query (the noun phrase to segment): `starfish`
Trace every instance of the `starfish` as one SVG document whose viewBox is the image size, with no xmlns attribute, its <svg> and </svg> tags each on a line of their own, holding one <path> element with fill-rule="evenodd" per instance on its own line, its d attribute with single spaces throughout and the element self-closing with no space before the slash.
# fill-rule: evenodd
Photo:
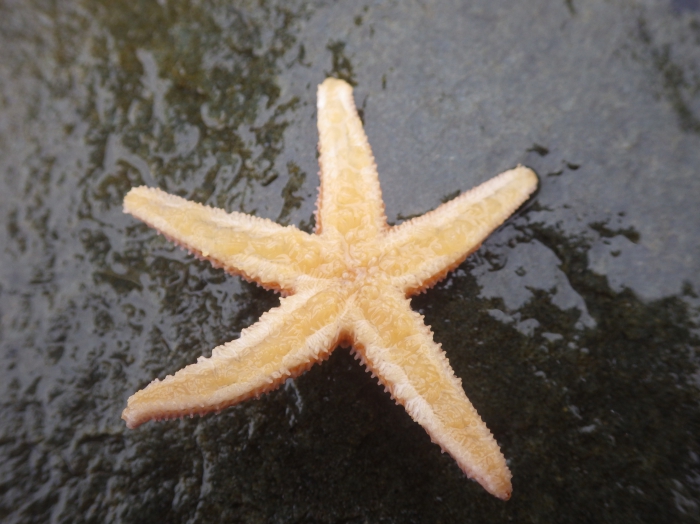
<svg viewBox="0 0 700 524">
<path fill-rule="evenodd" d="M 125 197 L 123 209 L 199 257 L 227 271 L 281 293 L 280 306 L 264 314 L 256 324 L 242 331 L 239 338 L 215 348 L 210 358 L 203 358 L 161 381 L 157 379 L 129 398 L 122 417 L 131 429 L 151 419 L 166 419 L 218 411 L 275 388 L 328 356 L 337 345 L 352 345 L 355 355 L 444 451 L 448 452 L 467 476 L 479 482 L 488 492 L 506 501 L 511 495 L 511 475 L 500 448 L 468 398 L 423 317 L 411 309 L 408 297 L 433 285 L 479 247 L 483 240 L 521 205 L 537 187 L 538 179 L 532 170 L 521 166 L 503 173 L 426 214 L 393 227 L 388 227 L 374 158 L 353 101 L 352 88 L 344 81 L 328 78 L 318 88 L 318 120 L 321 181 L 314 234 L 249 215 L 209 207 L 145 186 L 132 189 Z"/>
</svg>

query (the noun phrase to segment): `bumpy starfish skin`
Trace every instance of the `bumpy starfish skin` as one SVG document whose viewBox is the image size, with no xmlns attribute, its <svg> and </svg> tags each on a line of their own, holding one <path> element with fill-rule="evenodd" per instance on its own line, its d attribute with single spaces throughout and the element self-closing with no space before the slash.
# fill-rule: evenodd
<svg viewBox="0 0 700 524">
<path fill-rule="evenodd" d="M 224 269 L 284 294 L 279 306 L 264 314 L 257 323 L 242 332 L 238 339 L 215 348 L 211 358 L 204 358 L 161 381 L 156 380 L 130 398 L 122 416 L 130 429 L 150 420 L 217 411 L 276 387 L 328 356 L 337 344 L 351 344 L 358 357 L 441 448 L 451 454 L 463 471 L 495 496 L 508 500 L 511 493 L 511 474 L 495 440 L 468 399 L 446 358 L 419 314 L 411 310 L 407 297 L 433 284 L 478 248 L 482 241 L 527 199 L 537 186 L 537 177 L 531 170 L 520 166 L 500 175 L 423 216 L 394 227 L 387 226 L 375 162 L 353 102 L 351 86 L 341 80 L 327 79 L 318 88 L 318 118 L 321 177 L 316 234 L 307 234 L 292 226 L 284 227 L 267 220 L 207 207 L 146 187 L 133 188 L 125 198 L 124 209 L 190 251 Z"/>
</svg>

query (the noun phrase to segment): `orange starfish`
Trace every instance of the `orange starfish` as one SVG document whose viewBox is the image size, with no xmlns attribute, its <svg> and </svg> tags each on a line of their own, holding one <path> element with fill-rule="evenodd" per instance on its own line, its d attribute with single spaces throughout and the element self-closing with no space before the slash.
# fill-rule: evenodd
<svg viewBox="0 0 700 524">
<path fill-rule="evenodd" d="M 165 419 L 220 410 L 274 388 L 327 357 L 338 344 L 351 345 L 361 360 L 406 410 L 457 463 L 463 471 L 495 496 L 508 500 L 511 493 L 511 474 L 497 443 L 469 401 L 441 349 L 418 313 L 414 312 L 407 297 L 431 286 L 478 248 L 484 239 L 525 201 L 538 185 L 534 171 L 521 166 L 507 171 L 425 215 L 391 228 L 387 225 L 374 158 L 353 101 L 351 87 L 343 81 L 329 78 L 318 87 L 318 117 L 321 183 L 317 214 L 316 234 L 307 234 L 292 226 L 283 227 L 271 221 L 235 212 L 228 213 L 145 187 L 134 188 L 126 195 L 123 208 L 184 248 L 217 266 L 283 294 L 280 305 L 262 316 L 257 323 L 242 332 L 240 338 L 215 348 L 210 358 L 203 358 L 161 381 L 157 379 L 130 398 L 122 416 L 131 429 L 151 419 Z"/>
</svg>

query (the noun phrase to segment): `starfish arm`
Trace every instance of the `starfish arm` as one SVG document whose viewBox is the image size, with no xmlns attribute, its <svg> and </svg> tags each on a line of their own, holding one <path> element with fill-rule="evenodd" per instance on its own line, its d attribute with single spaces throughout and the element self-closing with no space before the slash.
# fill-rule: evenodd
<svg viewBox="0 0 700 524">
<path fill-rule="evenodd" d="M 152 419 L 166 419 L 218 411 L 251 397 L 276 388 L 288 378 L 299 375 L 318 361 L 323 359 L 333 350 L 341 335 L 341 319 L 344 309 L 344 302 L 336 291 L 325 289 L 310 289 L 280 300 L 281 305 L 263 315 L 259 322 L 242 332 L 240 338 L 215 348 L 210 358 L 200 357 L 196 363 L 186 367 L 161 381 L 157 379 L 130 397 L 122 416 L 130 429 Z"/>
<path fill-rule="evenodd" d="M 142 186 L 131 190 L 124 199 L 124 210 L 157 230 L 176 243 L 199 256 L 212 262 L 215 267 L 222 267 L 229 272 L 238 274 L 265 287 L 289 293 L 294 291 L 298 278 L 318 265 L 321 258 L 321 245 L 317 236 L 310 235 L 291 226 L 285 227 L 268 220 L 236 212 L 230 213 L 189 201 L 154 188 Z"/>
<path fill-rule="evenodd" d="M 378 286 L 365 290 L 357 302 L 361 315 L 354 325 L 354 346 L 370 370 L 375 374 L 397 402 L 402 404 L 413 419 L 424 427 L 433 440 L 452 456 L 466 475 L 477 481 L 490 493 L 506 501 L 511 495 L 511 474 L 497 443 L 463 391 L 460 380 L 456 378 L 441 348 L 433 341 L 432 334 L 420 315 L 411 310 L 408 300 L 395 290 Z"/>
<path fill-rule="evenodd" d="M 318 119 L 321 186 L 317 214 L 317 232 L 321 233 L 329 229 L 335 229 L 350 240 L 354 239 L 352 234 L 373 235 L 386 229 L 386 220 L 375 161 L 352 97 L 352 88 L 344 81 L 328 78 L 318 87 Z"/>
<path fill-rule="evenodd" d="M 382 248 L 385 258 L 381 264 L 388 273 L 394 276 L 394 284 L 405 291 L 409 295 L 429 287 L 458 265 L 469 255 L 478 249 L 487 236 L 507 219 L 536 189 L 539 180 L 530 168 L 519 166 L 499 175 L 430 212 L 391 229 L 387 235 Z"/>
</svg>

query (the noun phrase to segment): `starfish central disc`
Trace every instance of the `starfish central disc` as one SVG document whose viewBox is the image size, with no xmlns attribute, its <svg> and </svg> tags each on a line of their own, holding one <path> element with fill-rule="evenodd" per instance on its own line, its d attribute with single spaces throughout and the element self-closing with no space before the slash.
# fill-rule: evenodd
<svg viewBox="0 0 700 524">
<path fill-rule="evenodd" d="M 318 117 L 321 184 L 316 219 L 317 227 L 314 235 L 248 215 L 208 207 L 147 187 L 134 188 L 125 196 L 124 209 L 190 251 L 216 266 L 284 294 L 279 306 L 264 314 L 258 322 L 242 332 L 240 338 L 213 349 L 211 358 L 203 358 L 161 381 L 157 380 L 130 397 L 122 416 L 131 429 L 151 419 L 165 419 L 219 410 L 276 387 L 328 356 L 338 343 L 348 343 L 391 394 L 468 475 L 497 497 L 508 499 L 511 493 L 511 474 L 495 440 L 468 399 L 439 345 L 419 314 L 411 310 L 407 297 L 434 284 L 478 248 L 482 241 L 527 199 L 538 184 L 533 170 L 520 166 L 505 172 L 427 214 L 391 228 L 387 225 L 375 162 L 353 101 L 351 87 L 343 81 L 329 78 L 318 87 Z"/>
</svg>

